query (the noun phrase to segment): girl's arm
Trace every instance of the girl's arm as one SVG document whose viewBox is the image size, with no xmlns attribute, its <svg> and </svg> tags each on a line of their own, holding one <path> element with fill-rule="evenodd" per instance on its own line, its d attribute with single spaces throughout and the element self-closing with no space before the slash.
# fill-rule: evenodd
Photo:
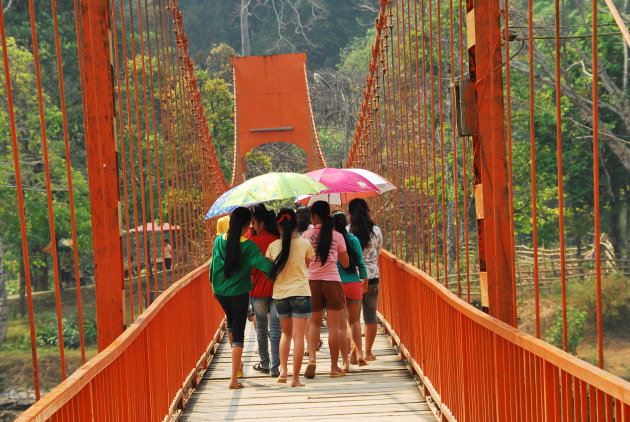
<svg viewBox="0 0 630 422">
<path fill-rule="evenodd" d="M 252 242 L 253 247 L 249 249 L 251 255 L 250 262 L 252 266 L 265 273 L 269 278 L 269 272 L 272 266 L 272 262 L 266 258 L 261 252 L 257 245 Z"/>
<path fill-rule="evenodd" d="M 376 243 L 377 252 L 380 253 L 381 248 L 382 250 L 383 240 L 383 236 L 379 226 L 379 229 L 377 233 L 376 232 L 377 244 Z"/>
<path fill-rule="evenodd" d="M 306 268 L 308 269 L 311 263 L 312 258 L 314 255 L 314 251 L 312 247 L 309 242 L 308 246 L 306 250 L 305 260 Z"/>
<path fill-rule="evenodd" d="M 342 266 L 342 267 L 347 268 L 349 265 L 349 257 L 347 251 L 343 251 L 345 252 L 338 253 L 338 260 Z"/>
<path fill-rule="evenodd" d="M 347 248 L 350 245 L 346 245 L 345 240 L 343 236 L 337 232 L 333 231 L 333 236 L 338 235 L 339 238 L 337 244 L 338 260 L 340 264 L 341 264 L 343 268 L 347 268 L 349 265 L 349 257 L 347 252 Z"/>
<path fill-rule="evenodd" d="M 353 246 L 356 252 L 358 260 L 359 278 L 362 279 L 367 279 L 368 273 L 367 275 L 367 270 L 363 256 L 360 241 L 356 237 L 352 239 L 353 242 Z"/>
</svg>

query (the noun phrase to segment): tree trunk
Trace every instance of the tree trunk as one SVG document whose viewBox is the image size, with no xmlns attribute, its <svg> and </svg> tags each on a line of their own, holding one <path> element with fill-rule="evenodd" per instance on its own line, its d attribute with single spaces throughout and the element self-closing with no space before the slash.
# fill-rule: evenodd
<svg viewBox="0 0 630 422">
<path fill-rule="evenodd" d="M 249 37 L 248 16 L 249 12 L 248 8 L 249 6 L 250 0 L 241 0 L 240 13 L 240 25 L 242 46 L 242 50 L 241 52 L 243 56 L 250 56 L 250 42 Z"/>
<path fill-rule="evenodd" d="M 449 274 L 453 274 L 457 272 L 456 263 L 456 258 L 457 252 L 456 250 L 459 246 L 459 233 L 456 232 L 455 227 L 455 216 L 454 201 L 449 200 L 446 211 L 447 217 L 447 232 L 448 270 Z"/>
<path fill-rule="evenodd" d="M 44 253 L 39 252 L 39 253 L 44 255 L 43 258 L 43 265 L 41 266 L 33 265 L 31 269 L 31 274 L 32 286 L 34 291 L 44 291 L 48 290 L 49 286 L 48 279 L 48 270 L 49 266 L 48 262 L 48 258 Z M 38 252 L 33 251 L 28 254 L 32 257 L 35 257 Z"/>
<path fill-rule="evenodd" d="M 26 296 L 26 282 L 23 264 L 20 266 L 19 285 L 19 308 L 20 316 L 24 317 L 27 311 Z"/>
<path fill-rule="evenodd" d="M 7 295 L 5 283 L 3 264 L 3 255 L 4 253 L 2 240 L 0 237 L 0 345 L 4 342 L 7 330 L 8 317 L 9 313 Z"/>
</svg>

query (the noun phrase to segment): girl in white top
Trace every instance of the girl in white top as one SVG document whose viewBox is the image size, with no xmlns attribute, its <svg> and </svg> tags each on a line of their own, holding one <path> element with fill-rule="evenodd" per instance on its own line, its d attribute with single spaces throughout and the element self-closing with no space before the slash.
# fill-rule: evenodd
<svg viewBox="0 0 630 422">
<path fill-rule="evenodd" d="M 307 321 L 312 312 L 308 274 L 308 266 L 314 254 L 313 249 L 309 241 L 298 236 L 296 214 L 292 209 L 282 208 L 278 214 L 277 221 L 280 232 L 282 238 L 270 243 L 265 256 L 273 261 L 273 265 L 269 273 L 274 282 L 273 298 L 276 302 L 276 310 L 282 326 L 282 334 L 280 342 L 280 375 L 277 382 L 286 384 L 288 371 L 288 361 L 291 339 L 294 339 L 292 387 L 305 386 L 300 381 L 299 376 L 304 354 L 304 335 Z"/>
</svg>

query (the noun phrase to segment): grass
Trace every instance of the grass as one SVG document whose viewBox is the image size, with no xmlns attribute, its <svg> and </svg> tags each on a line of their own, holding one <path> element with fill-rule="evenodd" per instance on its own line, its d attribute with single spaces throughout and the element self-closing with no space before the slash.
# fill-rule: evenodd
<svg viewBox="0 0 630 422">
<path fill-rule="evenodd" d="M 7 389 L 24 391 L 33 389 L 33 368 L 30 333 L 28 314 L 21 315 L 19 298 L 14 296 L 9 299 L 9 316 L 7 336 L 0 346 L 0 391 Z M 56 340 L 57 336 L 55 291 L 33 292 L 32 298 L 36 331 L 38 342 L 37 350 L 40 379 L 42 392 L 51 389 L 61 381 L 59 347 L 52 345 L 42 345 L 45 339 Z M 81 292 L 85 332 L 87 338 L 90 330 L 94 330 L 96 314 L 95 285 L 81 286 Z M 76 288 L 66 288 L 61 293 L 62 318 L 75 327 L 78 319 Z M 81 349 L 66 346 L 64 351 L 68 376 L 81 365 Z M 86 359 L 93 357 L 97 352 L 94 335 L 91 335 L 93 342 L 86 344 Z M 128 292 L 125 297 L 127 312 L 127 324 L 131 323 L 130 318 Z M 137 301 L 138 277 L 134 277 L 132 281 L 134 285 L 134 297 Z M 140 276 L 140 280 L 144 296 L 146 286 L 144 276 Z M 158 276 L 160 290 L 164 287 L 161 271 Z M 136 317 L 140 314 L 137 303 L 134 307 Z M 166 274 L 169 285 L 171 278 L 171 271 Z M 181 269 L 185 272 L 189 269 Z"/>
<path fill-rule="evenodd" d="M 602 282 L 604 359 L 605 369 L 610 372 L 626 380 L 630 380 L 630 335 L 626 328 L 630 325 L 630 278 L 620 273 L 604 276 Z M 573 280 L 567 283 L 567 306 L 573 306 L 587 314 L 586 324 L 583 337 L 577 348 L 576 356 L 596 366 L 598 362 L 595 293 L 594 279 L 586 279 L 582 281 Z M 553 282 L 541 289 L 540 294 L 540 314 L 541 336 L 544 340 L 547 331 L 557 317 L 557 309 L 560 304 L 561 288 L 559 282 Z M 535 316 L 533 291 L 525 295 L 520 295 L 518 303 L 519 329 L 529 333 L 535 336 Z M 569 333 L 575 328 L 569 325 Z"/>
<path fill-rule="evenodd" d="M 7 389 L 13 389 L 19 391 L 33 390 L 34 383 L 33 376 L 33 367 L 28 314 L 22 315 L 19 308 L 19 299 L 14 297 L 9 299 L 9 316 L 7 335 L 4 342 L 0 346 L 0 391 Z M 42 392 L 49 390 L 61 382 L 59 347 L 38 345 L 37 350 L 39 373 Z M 39 336 L 47 330 L 56 333 L 55 294 L 50 292 L 37 292 L 33 294 L 33 304 L 36 332 Z M 63 318 L 73 322 L 77 320 L 76 289 L 65 289 L 61 295 L 62 312 Z M 95 318 L 95 309 L 94 286 L 83 286 L 81 289 L 85 324 L 94 324 Z M 68 375 L 81 366 L 81 353 L 79 348 L 73 348 L 65 347 L 65 359 Z M 96 354 L 96 344 L 87 344 L 86 349 L 86 360 Z"/>
<path fill-rule="evenodd" d="M 30 350 L 2 350 L 0 353 L 0 390 L 11 389 L 19 391 L 31 390 L 34 385 L 32 356 Z M 59 349 L 55 347 L 40 347 L 37 349 L 41 391 L 43 392 L 48 391 L 60 383 L 61 379 Z M 74 349 L 65 349 L 65 358 L 67 374 L 68 376 L 82 365 L 80 350 Z M 86 349 L 86 359 L 90 358 L 96 354 L 96 347 L 92 346 Z"/>
</svg>

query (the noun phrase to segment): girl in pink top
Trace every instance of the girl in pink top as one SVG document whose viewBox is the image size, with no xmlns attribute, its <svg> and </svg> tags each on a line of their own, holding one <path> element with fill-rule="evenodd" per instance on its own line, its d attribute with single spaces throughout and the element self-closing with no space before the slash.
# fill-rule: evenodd
<svg viewBox="0 0 630 422">
<path fill-rule="evenodd" d="M 329 332 L 329 344 L 331 359 L 331 378 L 346 375 L 338 366 L 338 360 L 340 348 L 344 365 L 349 364 L 347 347 L 343 347 L 346 342 L 341 342 L 342 335 L 345 335 L 346 322 L 344 317 L 345 297 L 337 265 L 338 260 L 344 268 L 349 266 L 349 260 L 344 239 L 341 234 L 333 230 L 333 221 L 328 203 L 323 201 L 316 201 L 311 208 L 313 228 L 303 233 L 303 237 L 309 241 L 313 247 L 315 255 L 311 260 L 308 271 L 311 292 L 312 314 L 308 329 L 309 363 L 303 375 L 307 378 L 314 378 L 316 368 L 316 350 L 319 342 L 322 318 L 322 310 L 326 307 Z"/>
</svg>

